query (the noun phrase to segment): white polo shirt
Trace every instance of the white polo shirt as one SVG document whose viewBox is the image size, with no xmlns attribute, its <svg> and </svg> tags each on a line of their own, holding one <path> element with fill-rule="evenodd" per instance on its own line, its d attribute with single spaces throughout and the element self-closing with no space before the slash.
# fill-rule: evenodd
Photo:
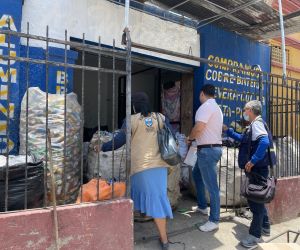
<svg viewBox="0 0 300 250">
<path fill-rule="evenodd" d="M 220 108 L 216 102 L 215 99 L 208 99 L 207 101 L 200 106 L 196 113 L 195 120 L 195 122 L 202 122 L 206 124 L 205 128 L 200 137 L 201 138 L 196 138 L 197 144 L 197 145 L 216 144 L 222 144 L 222 134 L 223 116 L 222 112 Z"/>
</svg>

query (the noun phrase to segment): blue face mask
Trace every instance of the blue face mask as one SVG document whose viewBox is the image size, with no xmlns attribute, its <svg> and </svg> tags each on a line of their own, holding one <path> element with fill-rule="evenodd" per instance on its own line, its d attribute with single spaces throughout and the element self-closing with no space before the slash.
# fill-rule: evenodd
<svg viewBox="0 0 300 250">
<path fill-rule="evenodd" d="M 245 121 L 250 121 L 249 115 L 248 115 L 245 113 L 243 113 L 243 117 Z"/>
</svg>

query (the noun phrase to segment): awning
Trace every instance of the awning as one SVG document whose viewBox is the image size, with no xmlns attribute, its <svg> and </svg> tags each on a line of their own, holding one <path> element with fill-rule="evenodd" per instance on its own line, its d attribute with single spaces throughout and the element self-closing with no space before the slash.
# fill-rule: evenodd
<svg viewBox="0 0 300 250">
<path fill-rule="evenodd" d="M 181 15 L 190 17 L 198 21 L 198 27 L 202 27 L 208 24 L 212 23 L 256 40 L 264 40 L 280 36 L 280 30 L 277 0 L 151 0 L 143 2 L 157 5 L 162 8 L 176 13 Z M 285 24 L 285 33 L 288 34 L 294 33 L 300 30 L 300 0 L 284 0 L 282 1 Z"/>
</svg>

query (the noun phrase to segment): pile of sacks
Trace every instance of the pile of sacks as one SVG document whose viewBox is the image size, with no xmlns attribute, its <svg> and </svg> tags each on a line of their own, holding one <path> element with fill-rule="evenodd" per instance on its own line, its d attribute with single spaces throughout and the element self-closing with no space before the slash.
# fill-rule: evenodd
<svg viewBox="0 0 300 250">
<path fill-rule="evenodd" d="M 77 100 L 77 96 L 73 93 L 67 95 L 66 100 L 66 138 L 64 138 L 65 112 L 65 102 L 64 95 L 52 94 L 48 94 L 48 127 L 51 132 L 51 146 L 53 158 L 53 168 L 55 180 L 57 188 L 56 192 L 57 204 L 71 203 L 75 203 L 80 185 L 81 140 L 81 108 Z M 38 88 L 34 87 L 28 89 L 28 105 L 27 104 L 27 93 L 25 93 L 21 106 L 20 129 L 20 154 L 25 154 L 26 150 L 26 110 L 28 106 L 28 151 L 38 156 L 37 157 L 46 161 L 46 139 L 47 135 L 46 126 L 46 94 Z M 48 198 L 52 202 L 51 191 L 51 181 L 49 167 L 49 148 L 48 151 L 47 178 Z M 64 148 L 66 145 L 66 157 L 64 160 Z"/>
<path fill-rule="evenodd" d="M 103 179 L 109 180 L 113 179 L 119 181 L 126 181 L 126 147 L 125 145 L 118 149 L 113 152 L 112 151 L 104 152 L 100 151 L 98 154 L 94 149 L 96 145 L 100 144 L 100 149 L 103 144 L 112 140 L 113 134 L 108 132 L 103 131 L 99 131 L 94 134 L 89 146 L 88 156 L 87 179 L 90 180 L 99 176 Z M 116 136 L 118 132 L 117 130 L 114 134 Z"/>
<path fill-rule="evenodd" d="M 278 177 L 283 176 L 291 175 L 300 174 L 300 173 L 296 171 L 299 171 L 300 155 L 299 151 L 300 147 L 300 145 L 298 141 L 289 136 L 287 137 L 274 139 L 274 147 L 276 154 L 277 160 L 277 164 L 275 168 L 275 173 L 277 173 Z"/>
</svg>

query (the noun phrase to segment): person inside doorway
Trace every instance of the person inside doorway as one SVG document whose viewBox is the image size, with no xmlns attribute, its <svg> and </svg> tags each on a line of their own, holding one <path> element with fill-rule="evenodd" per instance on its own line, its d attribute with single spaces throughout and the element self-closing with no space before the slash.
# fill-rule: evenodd
<svg viewBox="0 0 300 250">
<path fill-rule="evenodd" d="M 197 194 L 197 201 L 198 205 L 192 209 L 205 215 L 208 215 L 207 204 L 205 193 L 205 189 L 207 189 L 210 197 L 210 211 L 209 220 L 203 225 L 198 228 L 204 232 L 209 232 L 219 229 L 220 210 L 220 197 L 217 176 L 217 164 L 222 155 L 222 135 L 223 115 L 221 110 L 214 98 L 215 94 L 215 87 L 210 84 L 205 84 L 200 91 L 200 99 L 201 105 L 196 113 L 195 120 L 195 124 L 188 138 L 189 144 L 196 139 L 197 145 L 197 162 L 193 169 L 193 177 L 195 182 Z"/>
</svg>

